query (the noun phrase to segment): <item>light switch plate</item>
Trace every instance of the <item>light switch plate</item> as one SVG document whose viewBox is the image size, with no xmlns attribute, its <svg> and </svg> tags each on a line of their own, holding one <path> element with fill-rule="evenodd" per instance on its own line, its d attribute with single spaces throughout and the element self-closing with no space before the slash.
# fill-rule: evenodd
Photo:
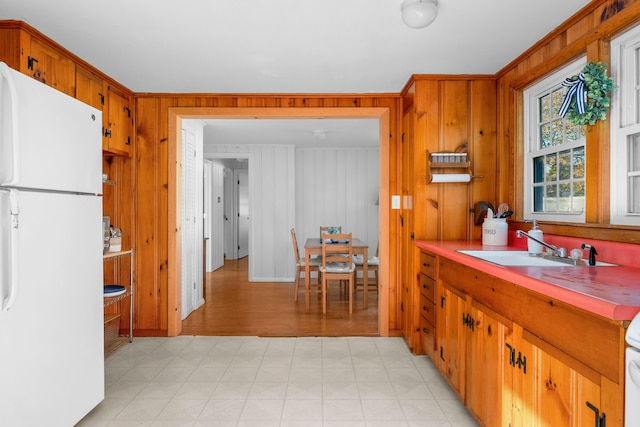
<svg viewBox="0 0 640 427">
<path fill-rule="evenodd" d="M 391 208 L 394 209 L 400 209 L 400 195 L 392 195 L 392 201 L 391 199 L 392 204 Z"/>
</svg>

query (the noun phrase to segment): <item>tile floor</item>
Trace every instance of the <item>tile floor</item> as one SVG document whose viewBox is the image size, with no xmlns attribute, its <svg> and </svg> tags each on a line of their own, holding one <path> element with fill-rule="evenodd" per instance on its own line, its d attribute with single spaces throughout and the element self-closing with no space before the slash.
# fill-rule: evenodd
<svg viewBox="0 0 640 427">
<path fill-rule="evenodd" d="M 99 426 L 161 426 L 165 427 L 202 426 L 390 426 L 461 427 L 477 425 L 427 357 L 412 355 L 401 338 L 269 338 L 247 337 L 200 337 L 182 336 L 173 338 L 137 338 L 105 360 L 106 399 L 79 423 L 78 427 Z"/>
</svg>

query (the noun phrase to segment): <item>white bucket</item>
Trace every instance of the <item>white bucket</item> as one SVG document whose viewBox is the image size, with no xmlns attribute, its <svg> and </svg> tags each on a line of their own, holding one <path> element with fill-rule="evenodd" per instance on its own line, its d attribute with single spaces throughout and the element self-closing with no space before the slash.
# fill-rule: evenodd
<svg viewBox="0 0 640 427">
<path fill-rule="evenodd" d="M 508 227 L 506 222 L 506 218 L 485 218 L 482 227 L 482 245 L 501 246 L 506 246 L 508 243 Z"/>
</svg>

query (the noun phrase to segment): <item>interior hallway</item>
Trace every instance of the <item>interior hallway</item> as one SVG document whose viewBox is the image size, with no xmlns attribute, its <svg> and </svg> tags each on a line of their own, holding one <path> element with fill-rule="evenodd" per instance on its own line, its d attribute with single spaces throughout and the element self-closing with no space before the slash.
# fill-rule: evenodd
<svg viewBox="0 0 640 427">
<path fill-rule="evenodd" d="M 311 310 L 305 311 L 304 292 L 300 292 L 298 302 L 294 302 L 294 283 L 282 282 L 272 283 L 248 281 L 248 256 L 239 260 L 226 261 L 224 267 L 208 274 L 204 294 L 205 304 L 200 308 L 189 315 L 183 322 L 182 335 L 234 336 L 287 337 L 323 336 L 378 336 L 378 298 L 376 292 L 369 292 L 369 302 L 367 311 L 362 309 L 363 301 L 361 292 L 355 293 L 353 314 L 348 314 L 348 297 L 341 293 L 336 283 L 332 286 L 326 315 L 322 315 L 320 295 L 311 293 Z"/>
</svg>

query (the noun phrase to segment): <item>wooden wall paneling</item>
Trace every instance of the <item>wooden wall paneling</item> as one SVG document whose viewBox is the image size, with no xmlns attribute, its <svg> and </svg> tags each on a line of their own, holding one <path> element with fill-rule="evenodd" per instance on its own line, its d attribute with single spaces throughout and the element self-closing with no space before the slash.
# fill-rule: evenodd
<svg viewBox="0 0 640 427">
<path fill-rule="evenodd" d="M 171 235 L 167 234 L 167 250 L 166 255 L 172 257 L 168 264 L 169 270 L 167 281 L 162 281 L 160 287 L 167 286 L 167 290 L 166 294 L 160 290 L 160 295 L 167 295 L 167 305 L 168 325 L 167 334 L 172 335 L 179 333 L 180 326 L 170 319 L 175 319 L 177 308 L 174 308 L 175 303 L 180 297 L 178 291 L 174 289 L 175 283 L 176 271 L 179 267 L 176 262 L 171 261 L 177 252 L 175 247 L 176 235 Z M 354 109 L 353 117 L 363 117 L 369 114 L 379 115 L 381 126 L 381 137 L 386 139 L 386 135 L 390 135 L 391 131 L 390 127 L 392 112 L 398 111 L 398 97 L 389 96 L 388 98 L 378 102 L 386 107 L 372 112 L 363 108 Z M 381 189 L 380 221 L 386 223 L 380 227 L 382 234 L 385 238 L 381 245 L 381 259 L 387 257 L 386 260 L 392 254 L 397 254 L 394 249 L 388 246 L 394 242 L 391 239 L 387 240 L 389 215 L 388 212 L 390 201 L 389 194 L 389 189 L 385 184 Z M 161 104 L 159 111 L 160 118 L 156 125 L 159 128 L 164 127 L 163 123 L 167 123 L 162 116 L 166 113 L 169 118 L 173 113 L 175 118 L 179 109 L 172 113 L 169 112 L 169 105 L 174 102 L 180 104 L 180 100 L 184 97 L 173 97 L 158 95 L 147 95 L 138 97 L 139 100 L 146 97 L 153 98 L 159 98 Z M 277 108 L 272 110 L 277 112 L 277 114 L 270 113 L 274 117 L 309 117 L 318 116 L 323 117 L 328 116 L 335 117 L 336 111 L 328 110 L 334 112 L 326 114 L 323 109 L 309 109 L 307 113 L 302 114 L 298 111 Z M 216 98 L 218 106 L 222 104 L 237 105 L 237 98 L 219 95 L 209 95 Z M 175 226 L 175 215 L 170 215 L 171 210 L 171 206 L 167 206 L 168 217 L 167 222 L 169 233 L 174 233 L 172 230 L 180 231 Z M 388 265 L 393 264 L 395 262 L 385 262 L 387 266 L 381 266 L 381 283 L 389 283 Z M 395 138 L 389 136 L 389 140 L 384 145 L 381 156 L 386 155 L 388 160 L 390 148 L 389 141 L 395 145 Z M 244 111 L 238 114 L 231 112 L 224 113 L 231 117 L 247 117 L 247 112 L 243 109 L 236 109 L 234 106 L 230 111 Z M 174 171 L 169 170 L 168 176 L 174 176 L 177 165 L 175 158 L 168 158 L 167 163 Z M 384 305 L 378 308 L 381 319 L 388 319 L 389 313 L 389 307 Z M 170 121 L 167 132 L 164 135 L 171 138 L 176 139 L 174 133 L 176 124 Z M 380 324 L 380 333 L 386 336 L 389 332 L 389 324 L 385 321 Z M 171 185 L 169 185 L 168 198 L 168 203 L 174 205 L 176 198 L 176 194 L 172 192 Z M 381 169 L 381 180 L 388 180 L 389 176 L 388 165 Z M 381 289 L 381 299 L 388 302 L 388 287 Z M 203 112 L 199 113 L 194 111 L 195 115 L 199 117 L 206 117 L 208 114 Z M 159 141 L 165 141 L 163 133 L 160 129 Z M 329 104 L 334 103 L 335 98 L 329 98 Z M 254 112 L 250 112 L 249 118 L 255 117 Z M 172 152 L 175 148 L 174 146 L 168 156 L 175 156 Z M 143 218 L 145 214 L 139 212 L 139 217 Z M 223 110 L 218 107 L 217 112 L 221 113 Z M 147 207 L 146 216 L 150 213 Z M 339 98 L 350 98 L 348 97 L 338 97 Z M 395 283 L 388 286 L 395 286 Z"/>
<path fill-rule="evenodd" d="M 469 83 L 465 81 L 442 81 L 440 85 L 441 119 L 440 128 L 441 134 L 440 145 L 442 151 L 467 151 L 469 144 Z M 439 207 L 439 221 L 438 225 L 443 240 L 463 240 L 467 238 L 468 223 L 470 216 L 468 212 L 468 196 L 469 184 L 464 183 L 437 184 L 440 188 Z"/>
<path fill-rule="evenodd" d="M 588 160 L 586 175 L 586 202 L 585 223 L 607 224 L 610 219 L 610 133 L 610 120 L 600 120 L 593 126 L 587 126 L 586 145 L 585 153 Z M 601 62 L 609 64 L 611 61 L 609 40 L 599 40 L 590 44 L 587 49 L 587 61 Z"/>
<path fill-rule="evenodd" d="M 521 222 L 526 215 L 522 211 L 522 191 L 523 179 L 520 165 L 522 157 L 522 90 L 558 67 L 586 52 L 589 61 L 610 62 L 608 42 L 615 35 L 640 22 L 640 1 L 621 2 L 612 0 L 595 1 L 531 48 L 498 73 L 498 122 L 502 131 L 498 136 L 500 178 L 497 194 L 512 199 L 516 214 L 509 225 L 519 228 L 523 226 Z M 640 230 L 636 227 L 609 226 L 609 121 L 600 121 L 594 126 L 589 126 L 587 136 L 587 207 L 585 224 L 544 223 L 546 233 L 636 243 L 640 241 Z M 535 56 L 545 60 L 540 63 L 528 59 Z M 509 155 L 510 161 L 506 162 L 503 155 Z"/>
<path fill-rule="evenodd" d="M 473 222 L 473 214 L 468 210 L 472 210 L 475 203 L 482 200 L 493 201 L 499 203 L 507 201 L 496 195 L 496 186 L 500 172 L 498 165 L 496 140 L 497 142 L 497 105 L 495 80 L 479 80 L 470 82 L 471 89 L 469 102 L 471 111 L 469 129 L 470 136 L 469 141 L 469 157 L 471 161 L 471 174 L 479 177 L 472 178 L 470 186 L 472 193 L 467 203 L 467 216 L 470 228 L 467 239 L 481 239 L 481 226 L 475 226 Z"/>
<path fill-rule="evenodd" d="M 413 102 L 404 110 L 403 123 L 403 134 L 401 140 L 401 156 L 402 166 L 401 170 L 402 188 L 400 193 L 401 199 L 400 244 L 401 272 L 397 288 L 398 318 L 398 327 L 402 329 L 402 333 L 410 349 L 417 350 L 413 329 L 413 324 L 410 294 L 414 285 L 414 266 L 419 260 L 419 255 L 415 254 L 417 250 L 411 239 L 411 233 L 415 231 L 414 221 L 415 217 L 414 205 L 405 202 L 415 196 L 414 174 L 414 164 L 412 160 L 414 151 L 414 138 L 415 132 L 414 128 L 415 116 Z M 416 197 L 415 203 L 419 203 Z"/>
<path fill-rule="evenodd" d="M 380 224 L 384 221 L 389 224 L 389 235 L 390 247 L 396 248 L 395 262 L 389 262 L 389 279 L 388 283 L 389 303 L 388 307 L 389 313 L 389 329 L 398 333 L 401 327 L 400 319 L 399 290 L 402 275 L 401 260 L 400 255 L 402 244 L 400 228 L 400 210 L 395 210 L 383 212 L 381 200 L 378 209 L 379 214 L 378 219 Z M 403 134 L 402 129 L 403 113 L 400 108 L 390 110 L 394 113 L 390 116 L 389 143 L 389 174 L 388 178 L 389 186 L 387 197 L 403 194 L 402 183 L 402 142 Z M 376 107 L 382 105 L 382 100 L 378 100 Z M 382 176 L 379 181 L 384 182 Z M 384 196 L 380 193 L 380 199 Z M 384 238 L 380 234 L 379 239 Z M 378 190 L 381 193 L 382 187 Z"/>
<path fill-rule="evenodd" d="M 137 119 L 136 144 L 137 151 L 136 162 L 137 191 L 135 200 L 138 226 L 136 230 L 136 276 L 137 294 L 135 300 L 135 329 L 146 335 L 151 331 L 161 331 L 160 318 L 161 309 L 157 289 L 163 277 L 162 271 L 166 269 L 166 263 L 162 265 L 161 260 L 166 258 L 166 247 L 161 246 L 167 242 L 161 230 L 162 222 L 166 222 L 166 201 L 163 206 L 161 195 L 160 174 L 162 167 L 158 122 L 160 118 L 160 99 L 138 99 L 136 103 L 136 115 Z"/>
<path fill-rule="evenodd" d="M 169 176 L 173 168 L 177 174 L 178 162 L 176 155 L 180 152 L 181 146 L 177 145 L 176 150 L 169 150 L 169 132 L 173 131 L 175 136 L 181 134 L 180 123 L 173 122 L 169 124 L 169 108 L 178 106 L 180 100 L 176 97 L 167 97 L 160 99 L 159 119 L 155 124 L 158 128 L 158 152 L 156 156 L 157 166 L 157 184 L 161 190 L 158 202 L 158 210 L 161 214 L 159 220 L 158 237 L 159 275 L 155 290 L 156 294 L 154 298 L 158 329 L 172 336 L 180 333 L 180 323 L 169 322 L 170 312 L 174 315 L 180 316 L 181 286 L 170 287 L 168 283 L 178 283 L 178 279 L 181 275 L 181 253 L 174 244 L 181 239 L 179 223 L 180 218 L 173 217 L 177 222 L 172 222 L 169 212 L 174 211 L 179 207 L 174 202 L 180 199 L 170 193 L 180 190 L 181 186 L 169 181 Z M 175 240 L 169 239 L 169 232 L 175 236 Z M 172 262 L 175 267 L 171 268 Z M 176 276 L 171 276 L 172 272 Z M 171 254 L 175 255 L 170 258 Z"/>
<path fill-rule="evenodd" d="M 20 42 L 21 31 L 13 28 L 0 28 L 0 61 L 5 62 L 10 67 L 19 71 L 21 57 L 20 52 L 21 40 Z"/>
</svg>

